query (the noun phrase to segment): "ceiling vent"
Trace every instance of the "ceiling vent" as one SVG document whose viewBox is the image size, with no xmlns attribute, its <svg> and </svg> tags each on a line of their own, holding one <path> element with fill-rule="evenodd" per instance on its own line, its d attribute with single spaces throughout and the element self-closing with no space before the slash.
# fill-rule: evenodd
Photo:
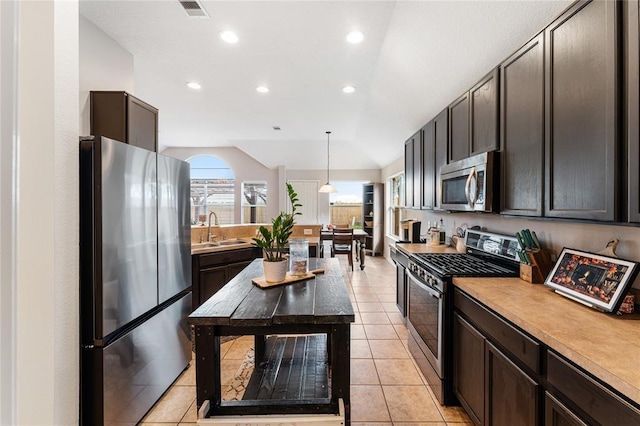
<svg viewBox="0 0 640 426">
<path fill-rule="evenodd" d="M 187 1 L 179 0 L 179 2 L 182 6 L 189 17 L 198 18 L 209 18 L 208 14 L 204 8 L 200 3 L 200 1 L 195 0 L 191 0 Z"/>
</svg>

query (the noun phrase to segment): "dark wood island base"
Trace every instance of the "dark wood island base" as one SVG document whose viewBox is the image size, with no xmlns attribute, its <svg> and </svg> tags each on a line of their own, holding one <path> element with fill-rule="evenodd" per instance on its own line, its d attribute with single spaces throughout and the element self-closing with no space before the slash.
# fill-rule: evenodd
<svg viewBox="0 0 640 426">
<path fill-rule="evenodd" d="M 233 416 L 339 414 L 343 403 L 345 424 L 350 425 L 350 323 L 354 321 L 354 314 L 337 259 L 319 259 L 311 261 L 313 269 L 322 268 L 326 273 L 309 280 L 279 287 L 261 289 L 251 283 L 251 279 L 262 275 L 262 259 L 257 259 L 222 289 L 191 314 L 190 321 L 195 327 L 197 409 L 208 405 L 208 412 L 202 417 Z M 243 401 L 222 401 L 220 336 L 255 335 L 255 369 Z M 275 363 L 282 362 L 284 356 L 290 364 L 287 368 L 273 368 Z"/>
</svg>

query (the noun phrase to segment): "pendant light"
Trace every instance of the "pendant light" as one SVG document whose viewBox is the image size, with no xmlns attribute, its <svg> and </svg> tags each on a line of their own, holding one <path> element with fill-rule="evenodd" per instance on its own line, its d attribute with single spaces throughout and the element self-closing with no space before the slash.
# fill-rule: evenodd
<svg viewBox="0 0 640 426">
<path fill-rule="evenodd" d="M 335 187 L 329 183 L 329 135 L 331 134 L 331 130 L 326 132 L 327 136 L 327 180 L 326 184 L 322 185 L 319 190 L 320 193 L 336 193 L 337 191 Z"/>
</svg>

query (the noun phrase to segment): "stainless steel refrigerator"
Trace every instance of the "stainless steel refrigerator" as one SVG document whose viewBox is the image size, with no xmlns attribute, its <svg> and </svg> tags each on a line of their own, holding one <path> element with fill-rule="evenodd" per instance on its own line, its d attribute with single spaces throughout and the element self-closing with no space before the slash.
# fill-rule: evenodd
<svg viewBox="0 0 640 426">
<path fill-rule="evenodd" d="M 190 330 L 186 320 L 191 308 L 191 281 L 189 195 L 189 164 L 104 137 L 99 140 L 85 139 L 80 141 L 80 417 L 83 425 L 135 425 L 186 367 L 191 358 Z"/>
</svg>

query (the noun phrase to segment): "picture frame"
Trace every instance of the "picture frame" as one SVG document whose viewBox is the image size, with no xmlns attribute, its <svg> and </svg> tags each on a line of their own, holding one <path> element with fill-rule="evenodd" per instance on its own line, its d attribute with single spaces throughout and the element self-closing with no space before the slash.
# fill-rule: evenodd
<svg viewBox="0 0 640 426">
<path fill-rule="evenodd" d="M 639 263 L 614 257 L 567 248 L 563 248 L 553 268 L 547 277 L 544 284 L 552 288 L 558 293 L 573 300 L 593 308 L 606 312 L 617 312 L 626 294 L 636 278 L 639 271 Z"/>
</svg>

